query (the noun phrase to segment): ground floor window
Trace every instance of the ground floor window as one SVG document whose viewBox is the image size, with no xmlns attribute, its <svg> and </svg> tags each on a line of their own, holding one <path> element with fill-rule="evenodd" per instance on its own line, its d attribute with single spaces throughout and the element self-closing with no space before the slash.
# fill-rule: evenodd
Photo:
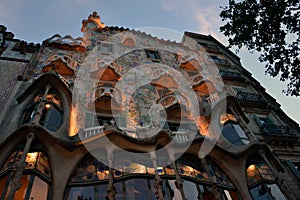
<svg viewBox="0 0 300 200">
<path fill-rule="evenodd" d="M 257 185 L 257 186 L 250 189 L 250 193 L 251 193 L 253 199 L 256 200 L 263 200 L 267 199 L 274 200 L 286 200 L 285 196 L 283 194 L 279 188 L 276 184 L 269 184 L 264 183 Z"/>
<path fill-rule="evenodd" d="M 21 184 L 21 188 L 16 191 L 14 199 L 31 200 L 47 200 L 49 191 L 51 184 L 51 178 L 52 176 L 49 164 L 48 157 L 44 153 L 40 152 L 32 152 L 28 153 L 27 152 L 23 174 L 19 180 Z M 23 152 L 21 151 L 16 151 L 12 153 L 1 170 L 0 173 L 0 200 L 6 199 L 10 191 L 10 185 L 13 179 L 13 177 L 16 167 L 19 163 Z"/>
</svg>

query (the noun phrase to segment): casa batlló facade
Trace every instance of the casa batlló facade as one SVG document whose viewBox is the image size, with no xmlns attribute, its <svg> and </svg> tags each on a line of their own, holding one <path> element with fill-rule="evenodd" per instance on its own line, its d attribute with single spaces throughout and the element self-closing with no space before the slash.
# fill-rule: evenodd
<svg viewBox="0 0 300 200">
<path fill-rule="evenodd" d="M 102 23 L 98 14 L 94 11 L 82 24 L 83 37 L 77 38 L 55 35 L 37 45 L 18 40 L 4 26 L 0 26 L 1 45 L 0 50 L 1 79 L 0 120 L 0 199 L 52 200 L 98 200 L 102 199 L 117 200 L 176 199 L 201 200 L 282 199 L 293 200 L 300 198 L 300 165 L 299 126 L 284 113 L 274 98 L 265 92 L 264 88 L 241 65 L 239 58 L 213 37 L 189 32 L 185 32 L 181 42 L 175 42 L 158 38 L 143 32 L 120 27 L 110 27 Z"/>
</svg>

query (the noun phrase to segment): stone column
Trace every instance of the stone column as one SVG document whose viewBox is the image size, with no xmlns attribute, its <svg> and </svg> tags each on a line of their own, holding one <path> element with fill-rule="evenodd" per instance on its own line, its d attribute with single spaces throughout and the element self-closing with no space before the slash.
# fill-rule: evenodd
<svg viewBox="0 0 300 200">
<path fill-rule="evenodd" d="M 155 179 L 154 188 L 155 192 L 154 190 L 157 199 L 159 200 L 163 200 L 164 198 L 163 199 L 163 194 L 162 190 L 163 182 L 159 175 L 158 175 L 157 171 L 157 167 L 156 156 L 155 152 L 151 152 L 150 154 L 151 158 L 155 171 Z"/>
<path fill-rule="evenodd" d="M 187 199 L 185 197 L 185 196 L 183 188 L 183 182 L 179 174 L 177 167 L 175 163 L 175 158 L 173 153 L 169 152 L 170 160 L 171 160 L 171 164 L 173 167 L 175 171 L 176 180 L 175 183 L 177 189 L 180 190 L 182 199 L 183 200 Z"/>
<path fill-rule="evenodd" d="M 10 181 L 9 188 L 10 188 L 9 193 L 7 197 L 7 200 L 14 200 L 15 192 L 20 189 L 22 185 L 20 181 L 21 178 L 24 170 L 26 157 L 31 145 L 33 138 L 34 140 L 34 135 L 33 133 L 29 133 L 26 137 L 26 144 L 23 150 L 23 153 L 20 160 L 17 164 L 16 168 L 14 169 L 13 176 L 12 180 Z"/>
<path fill-rule="evenodd" d="M 111 151 L 107 151 L 107 156 L 109 163 L 109 181 L 108 186 L 106 190 L 106 198 L 109 200 L 114 200 L 115 198 L 116 193 L 116 189 L 113 184 L 113 167 L 112 169 L 113 163 L 113 152 Z"/>
<path fill-rule="evenodd" d="M 46 102 L 46 98 L 49 91 L 51 87 L 50 85 L 47 85 L 43 96 L 41 102 L 39 104 L 37 109 L 37 113 L 35 114 L 33 122 L 39 124 L 40 119 L 42 115 L 42 113 L 44 109 Z"/>
</svg>

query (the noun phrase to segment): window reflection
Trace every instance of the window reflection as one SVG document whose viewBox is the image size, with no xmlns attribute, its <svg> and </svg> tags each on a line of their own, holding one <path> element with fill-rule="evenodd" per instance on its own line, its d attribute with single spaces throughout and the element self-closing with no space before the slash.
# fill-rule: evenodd
<svg viewBox="0 0 300 200">
<path fill-rule="evenodd" d="M 196 184 L 193 183 L 189 181 L 185 180 L 183 182 L 183 187 L 185 194 L 186 199 L 198 199 L 198 192 Z"/>
<path fill-rule="evenodd" d="M 51 131 L 55 131 L 60 127 L 62 120 L 62 114 L 63 112 L 60 98 L 57 91 L 53 89 L 50 89 L 48 93 L 48 94 L 45 95 L 45 90 L 42 90 L 37 96 L 33 98 L 31 102 L 27 107 L 24 112 L 22 120 L 22 124 L 30 123 L 33 122 L 34 118 L 38 111 L 39 107 L 42 102 L 44 102 L 44 108 L 43 108 L 41 117 L 39 120 L 39 124 L 43 126 L 47 129 Z M 44 94 L 45 96 L 47 98 L 44 98 Z"/>
<path fill-rule="evenodd" d="M 255 200 L 262 200 L 266 199 L 281 200 L 286 200 L 286 198 L 280 190 L 278 186 L 275 184 L 261 184 L 255 187 L 250 190 L 252 197 Z"/>
<path fill-rule="evenodd" d="M 149 193 L 148 184 L 146 179 L 132 179 L 126 181 L 126 195 L 128 200 L 137 200 L 141 199 L 146 200 L 150 200 Z"/>
<path fill-rule="evenodd" d="M 265 180 L 269 180 L 270 181 L 275 180 L 275 175 L 269 167 L 261 157 L 253 157 L 248 160 L 247 168 L 246 170 L 248 185 L 251 185 L 263 179 Z"/>
<path fill-rule="evenodd" d="M 38 177 L 36 176 L 35 175 L 34 180 L 31 193 L 30 195 L 30 199 L 42 200 L 46 200 L 47 198 L 48 184 L 47 184 Z"/>
<path fill-rule="evenodd" d="M 270 182 L 274 182 L 275 180 L 275 175 L 274 173 L 262 158 L 258 156 L 254 156 L 248 159 L 246 172 L 248 184 L 252 198 L 256 200 L 271 199 L 281 199 L 285 200 L 286 199 L 284 195 L 279 188 L 275 183 L 271 184 Z"/>
<path fill-rule="evenodd" d="M 244 145 L 249 143 L 249 139 L 248 138 L 245 134 L 244 132 L 238 124 L 230 121 L 226 123 L 225 124 L 223 127 L 222 133 L 225 138 L 233 144 L 239 146 Z"/>
<path fill-rule="evenodd" d="M 46 200 L 47 198 L 49 188 L 51 180 L 51 172 L 47 156 L 41 152 L 29 152 L 26 156 L 24 170 L 23 174 L 21 177 L 20 181 L 22 185 L 20 189 L 16 191 L 15 195 L 15 199 L 37 199 Z M 0 173 L 3 177 L 0 177 L 0 199 L 6 198 L 9 193 L 10 188 L 9 187 L 12 175 L 12 172 L 14 172 L 19 164 L 19 162 L 23 153 L 22 151 L 14 151 L 8 159 L 5 164 Z"/>
<path fill-rule="evenodd" d="M 182 195 L 180 191 L 176 186 L 175 177 L 175 169 L 170 165 L 163 167 L 158 167 L 154 169 L 149 162 L 147 166 L 143 163 L 139 163 L 137 158 L 129 159 L 122 158 L 114 162 L 114 168 L 112 172 L 114 180 L 114 186 L 117 190 L 116 199 L 129 199 L 147 199 L 152 200 L 157 199 L 158 195 L 154 180 L 156 171 L 160 175 L 163 180 L 162 191 L 165 200 L 177 199 L 181 199 Z M 236 194 L 233 190 L 234 188 L 232 184 L 219 166 L 218 166 L 211 160 L 207 158 L 207 162 L 210 173 L 207 174 L 200 160 L 188 155 L 186 155 L 177 160 L 176 164 L 180 175 L 183 181 L 183 188 L 186 199 L 219 199 L 221 198 L 225 200 L 230 199 L 236 200 L 238 198 L 231 195 Z M 97 199 L 96 196 L 100 199 L 99 190 L 94 188 L 97 187 L 108 188 L 109 172 L 109 168 L 90 155 L 88 155 L 81 161 L 70 180 L 68 199 L 76 198 L 78 194 L 85 198 Z M 212 188 L 207 185 L 212 185 L 211 180 L 213 180 L 216 187 L 215 189 L 219 195 L 216 198 Z M 104 178 L 94 177 L 94 174 L 97 174 L 102 173 Z M 163 166 L 161 162 L 157 161 L 158 166 L 162 165 Z M 223 187 L 227 189 L 227 193 L 225 193 L 225 189 Z M 84 184 L 80 187 L 78 184 Z"/>
</svg>

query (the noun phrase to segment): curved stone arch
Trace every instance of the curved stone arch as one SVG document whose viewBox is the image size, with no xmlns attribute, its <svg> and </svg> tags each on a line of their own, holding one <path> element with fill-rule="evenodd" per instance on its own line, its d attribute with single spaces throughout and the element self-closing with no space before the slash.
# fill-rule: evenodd
<svg viewBox="0 0 300 200">
<path fill-rule="evenodd" d="M 131 33 L 127 33 L 129 34 L 124 35 L 121 40 L 121 43 L 126 46 L 130 47 L 134 47 L 136 43 L 136 41 L 135 36 Z"/>
<path fill-rule="evenodd" d="M 77 66 L 77 61 L 71 57 L 73 56 L 72 55 L 68 55 L 64 53 L 64 54 L 61 55 L 57 53 L 51 55 L 46 59 L 42 65 L 42 72 L 45 73 L 52 70 L 63 76 L 71 76 L 75 75 L 76 68 Z"/>
</svg>

